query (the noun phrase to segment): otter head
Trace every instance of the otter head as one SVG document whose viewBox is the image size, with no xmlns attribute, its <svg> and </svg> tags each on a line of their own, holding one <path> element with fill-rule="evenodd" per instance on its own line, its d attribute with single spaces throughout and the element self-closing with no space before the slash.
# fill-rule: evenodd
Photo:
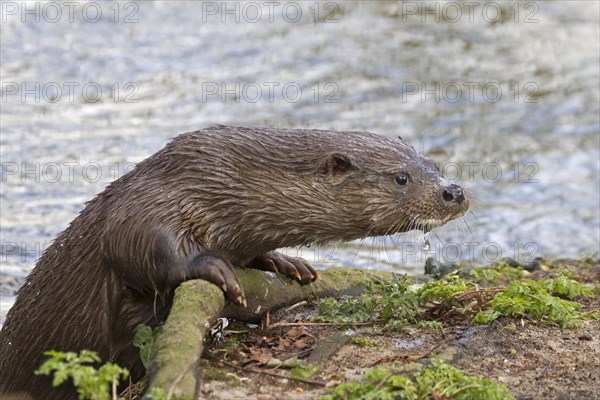
<svg viewBox="0 0 600 400">
<path fill-rule="evenodd" d="M 174 189 L 174 207 L 182 209 L 195 237 L 208 248 L 233 260 L 245 261 L 276 248 L 359 239 L 371 236 L 380 236 L 417 229 L 428 231 L 464 214 L 468 208 L 469 201 L 463 189 L 442 177 L 432 160 L 419 154 L 404 141 L 366 132 L 340 132 L 317 130 L 300 130 L 219 127 L 181 136 L 182 145 L 174 146 L 178 162 L 168 163 L 184 169 L 187 178 L 185 187 L 189 190 Z M 181 161 L 183 152 L 189 155 L 187 166 Z"/>
<path fill-rule="evenodd" d="M 429 158 L 420 154 L 401 139 L 393 139 L 378 137 L 376 143 L 372 143 L 368 146 L 351 146 L 327 154 L 317 168 L 322 180 L 329 184 L 329 195 L 334 197 L 338 208 L 347 211 L 340 214 L 348 221 L 338 220 L 339 226 L 345 226 L 344 232 L 350 237 L 380 236 L 418 229 L 427 232 L 463 215 L 469 208 L 469 198 L 463 188 L 445 179 L 433 161 Z"/>
</svg>

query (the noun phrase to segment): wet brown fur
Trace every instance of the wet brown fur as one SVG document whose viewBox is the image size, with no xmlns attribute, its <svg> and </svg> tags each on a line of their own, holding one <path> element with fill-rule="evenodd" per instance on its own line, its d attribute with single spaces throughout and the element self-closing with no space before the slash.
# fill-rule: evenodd
<svg viewBox="0 0 600 400">
<path fill-rule="evenodd" d="M 159 325 L 167 315 L 173 291 L 180 282 L 203 276 L 190 265 L 190 257 L 210 254 L 238 265 L 244 265 L 257 256 L 281 247 L 340 241 L 395 233 L 417 228 L 430 229 L 464 213 L 469 204 L 444 201 L 441 194 L 448 183 L 441 178 L 432 161 L 420 155 L 403 141 L 369 133 L 225 127 L 219 126 L 178 136 L 162 150 L 138 164 L 134 170 L 111 184 L 92 200 L 45 252 L 23 285 L 0 333 L 0 394 L 26 390 L 37 399 L 72 398 L 72 388 L 51 390 L 49 378 L 34 376 L 32 372 L 43 362 L 45 350 L 76 351 L 87 349 L 97 351 L 103 360 L 110 360 L 130 369 L 134 379 L 144 375 L 138 353 L 131 345 L 132 334 L 137 324 Z M 393 178 L 400 173 L 408 173 L 412 180 L 405 186 L 398 185 Z"/>
</svg>

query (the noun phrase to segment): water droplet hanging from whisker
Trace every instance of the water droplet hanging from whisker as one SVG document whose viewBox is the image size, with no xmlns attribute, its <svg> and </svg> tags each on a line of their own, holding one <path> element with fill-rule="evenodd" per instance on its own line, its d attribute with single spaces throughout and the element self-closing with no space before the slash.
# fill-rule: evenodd
<svg viewBox="0 0 600 400">
<path fill-rule="evenodd" d="M 429 233 L 425 233 L 424 236 L 423 248 L 426 252 L 427 251 L 429 250 L 431 246 L 430 245 L 429 239 L 428 237 Z"/>
</svg>

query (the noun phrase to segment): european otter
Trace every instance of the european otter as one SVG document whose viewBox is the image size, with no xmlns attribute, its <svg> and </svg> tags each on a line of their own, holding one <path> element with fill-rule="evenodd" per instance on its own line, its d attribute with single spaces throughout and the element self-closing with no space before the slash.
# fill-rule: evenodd
<svg viewBox="0 0 600 400">
<path fill-rule="evenodd" d="M 22 287 L 0 334 L 0 393 L 27 392 L 37 399 L 70 398 L 72 388 L 52 388 L 48 378 L 34 376 L 33 372 L 44 360 L 43 351 L 50 349 L 65 351 L 94 350 L 105 360 L 111 360 L 130 369 L 134 380 L 144 373 L 137 350 L 131 344 L 133 329 L 140 323 L 156 326 L 166 318 L 174 289 L 184 280 L 201 278 L 220 286 L 229 300 L 237 304 L 244 304 L 244 292 L 231 265 L 283 272 L 306 285 L 318 275 L 307 262 L 274 252 L 277 248 L 392 234 L 413 229 L 429 230 L 465 213 L 470 203 L 462 189 L 441 177 L 432 161 L 418 153 L 401 139 L 393 139 L 370 133 L 288 129 L 265 129 L 219 126 L 180 135 L 158 152 L 138 164 L 134 170 L 115 181 L 91 201 L 44 253 Z"/>
</svg>

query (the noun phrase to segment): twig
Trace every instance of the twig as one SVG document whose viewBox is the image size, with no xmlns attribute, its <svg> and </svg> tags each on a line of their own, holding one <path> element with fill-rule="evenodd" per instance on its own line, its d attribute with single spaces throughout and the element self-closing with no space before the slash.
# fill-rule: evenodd
<svg viewBox="0 0 600 400">
<path fill-rule="evenodd" d="M 369 326 L 378 324 L 384 322 L 383 320 L 373 320 L 375 321 L 361 322 L 343 322 L 339 323 L 321 322 L 278 322 L 271 325 L 266 328 L 271 329 L 279 327 L 294 326 L 334 326 L 332 327 L 339 326 Z"/>
<path fill-rule="evenodd" d="M 292 305 L 286 309 L 285 310 L 286 313 L 304 305 L 308 304 L 309 303 L 305 300 L 303 301 L 302 301 Z"/>
<path fill-rule="evenodd" d="M 324 387 L 327 385 L 323 382 L 300 378 L 296 378 L 294 377 L 281 375 L 270 370 L 265 370 L 253 368 L 244 367 L 240 366 L 221 360 L 221 364 L 222 363 L 228 366 L 242 371 L 249 372 L 271 376 L 283 379 L 288 379 L 300 382 L 314 385 Z"/>
<path fill-rule="evenodd" d="M 388 363 L 399 360 L 409 361 L 414 361 L 428 356 L 432 353 L 430 352 L 415 354 L 407 354 L 384 357 L 368 365 L 368 367 L 373 367 L 379 364 L 384 363 Z"/>
<path fill-rule="evenodd" d="M 370 367 L 377 365 L 382 363 L 405 359 L 403 360 L 408 361 L 414 361 L 423 358 L 428 357 L 434 351 L 441 346 L 451 341 L 453 339 L 446 339 L 448 340 L 443 340 L 438 343 L 434 346 L 428 351 L 424 353 L 411 354 L 407 354 L 392 356 L 385 357 L 378 360 L 368 365 Z"/>
<path fill-rule="evenodd" d="M 456 293 L 454 296 L 457 300 L 461 301 L 465 299 L 476 298 L 481 298 L 483 295 L 496 294 L 503 291 L 505 289 L 494 287 L 490 288 L 478 288 Z M 479 299 L 478 302 L 479 304 Z"/>
<path fill-rule="evenodd" d="M 383 386 L 388 379 L 392 376 L 394 375 L 390 372 L 376 385 L 372 392 L 375 392 Z"/>
</svg>

